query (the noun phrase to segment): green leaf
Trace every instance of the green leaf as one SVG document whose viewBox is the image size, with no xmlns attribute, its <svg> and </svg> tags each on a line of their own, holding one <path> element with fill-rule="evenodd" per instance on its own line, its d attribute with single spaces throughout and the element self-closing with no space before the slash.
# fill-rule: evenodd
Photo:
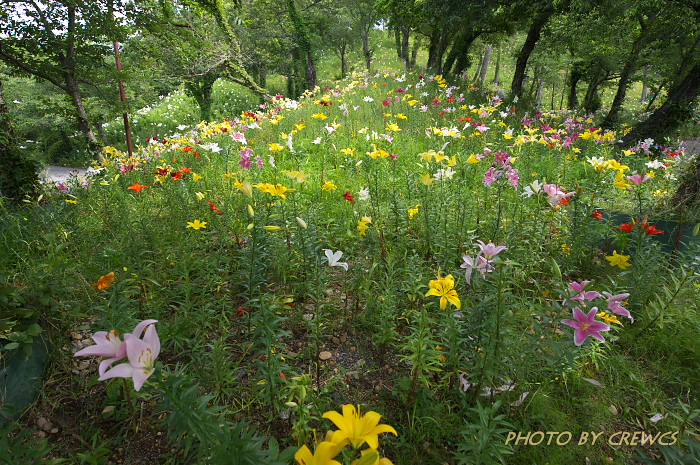
<svg viewBox="0 0 700 465">
<path fill-rule="evenodd" d="M 33 353 L 33 348 L 31 344 L 23 344 L 21 348 L 23 353 L 28 357 L 31 357 Z"/>
<path fill-rule="evenodd" d="M 15 342 L 11 342 L 13 343 L 6 344 L 3 348 L 3 350 L 7 350 L 7 351 L 16 349 L 19 347 L 19 343 Z"/>
<path fill-rule="evenodd" d="M 33 336 L 37 336 L 42 330 L 41 326 L 35 323 L 28 327 L 26 331 L 29 335 Z"/>
</svg>

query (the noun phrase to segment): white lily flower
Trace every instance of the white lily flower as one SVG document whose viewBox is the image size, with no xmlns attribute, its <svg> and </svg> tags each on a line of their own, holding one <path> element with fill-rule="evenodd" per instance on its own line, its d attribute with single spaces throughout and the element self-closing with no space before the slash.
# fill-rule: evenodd
<svg viewBox="0 0 700 465">
<path fill-rule="evenodd" d="M 334 252 L 330 249 L 322 249 L 327 257 L 329 266 L 338 266 L 343 267 L 347 272 L 348 268 L 348 263 L 344 262 L 338 262 L 344 253 L 341 251 Z"/>
</svg>

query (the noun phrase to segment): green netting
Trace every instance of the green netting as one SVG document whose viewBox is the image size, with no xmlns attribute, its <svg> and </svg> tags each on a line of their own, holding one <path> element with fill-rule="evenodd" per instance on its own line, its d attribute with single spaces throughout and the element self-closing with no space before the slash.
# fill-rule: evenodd
<svg viewBox="0 0 700 465">
<path fill-rule="evenodd" d="M 31 356 L 27 356 L 21 351 L 16 352 L 6 360 L 0 361 L 0 428 L 5 427 L 11 422 L 19 418 L 34 401 L 42 384 L 42 379 L 48 358 L 50 347 L 49 343 L 39 338 L 32 344 L 33 352 Z"/>
</svg>

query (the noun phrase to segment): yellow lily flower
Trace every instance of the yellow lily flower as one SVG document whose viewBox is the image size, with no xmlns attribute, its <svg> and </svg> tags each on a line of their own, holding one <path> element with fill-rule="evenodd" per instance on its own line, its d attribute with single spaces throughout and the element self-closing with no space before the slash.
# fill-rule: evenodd
<svg viewBox="0 0 700 465">
<path fill-rule="evenodd" d="M 362 457 L 353 461 L 351 465 L 393 465 L 393 462 L 386 458 L 382 458 L 379 453 L 379 452 L 374 449 L 369 448 L 361 451 Z"/>
<path fill-rule="evenodd" d="M 421 175 L 420 180 L 424 185 L 429 186 L 433 185 L 436 178 L 432 178 L 430 174 L 426 172 L 426 174 Z"/>
<path fill-rule="evenodd" d="M 357 228 L 361 236 L 365 236 L 366 235 L 366 231 L 369 227 L 368 222 L 363 220 L 358 220 L 358 223 Z"/>
<path fill-rule="evenodd" d="M 287 192 L 291 193 L 296 191 L 296 189 L 289 189 L 284 186 L 280 184 L 273 185 L 269 183 L 258 183 L 252 187 L 256 187 L 262 191 L 270 194 L 273 196 L 279 196 L 286 200 L 286 194 Z"/>
<path fill-rule="evenodd" d="M 607 166 L 609 169 L 616 170 L 628 170 L 630 166 L 620 164 L 617 160 L 613 159 L 607 161 Z"/>
<path fill-rule="evenodd" d="M 307 182 L 307 180 L 308 174 L 304 173 L 303 171 L 299 171 L 293 170 L 294 171 L 286 170 L 282 170 L 281 172 L 285 174 L 292 179 L 294 179 L 299 183 Z"/>
<path fill-rule="evenodd" d="M 252 198 L 252 186 L 251 186 L 249 181 L 245 180 L 242 183 L 236 180 L 234 184 L 234 187 L 242 191 L 247 197 Z"/>
<path fill-rule="evenodd" d="M 378 424 L 381 419 L 381 415 L 371 410 L 360 417 L 360 409 L 350 404 L 342 405 L 343 416 L 335 411 L 324 412 L 323 417 L 332 421 L 340 430 L 333 433 L 333 439 L 335 444 L 342 445 L 347 441 L 356 449 L 366 442 L 370 448 L 376 449 L 378 446 L 378 434 L 390 432 L 398 436 L 396 430 L 389 425 L 380 425 Z"/>
<path fill-rule="evenodd" d="M 440 308 L 444 310 L 448 302 L 453 304 L 457 308 L 461 308 L 461 302 L 456 291 L 454 288 L 454 279 L 452 275 L 448 275 L 443 278 L 438 277 L 438 280 L 431 280 L 429 284 L 430 289 L 426 295 L 427 296 L 435 296 L 440 297 Z"/>
<path fill-rule="evenodd" d="M 624 176 L 624 172 L 625 171 L 622 170 L 618 171 L 614 182 L 613 185 L 621 189 L 627 189 L 630 185 L 626 180 Z"/>
<path fill-rule="evenodd" d="M 336 190 L 337 188 L 337 187 L 332 181 L 328 181 L 322 186 L 322 190 L 329 191 Z"/>
<path fill-rule="evenodd" d="M 629 263 L 630 255 L 620 255 L 614 250 L 612 256 L 606 256 L 606 260 L 609 261 L 611 266 L 618 266 L 623 270 L 632 265 Z"/>
<path fill-rule="evenodd" d="M 615 323 L 621 326 L 623 326 L 621 322 L 618 319 L 616 315 L 612 315 L 605 312 L 600 312 L 596 314 L 597 317 L 603 320 L 606 324 L 610 325 L 611 323 Z"/>
<path fill-rule="evenodd" d="M 304 445 L 296 452 L 295 459 L 299 465 L 343 465 L 339 462 L 331 459 L 337 456 L 342 449 L 343 446 L 338 445 L 328 441 L 323 441 L 317 446 L 314 454 L 312 454 L 308 447 Z"/>
<path fill-rule="evenodd" d="M 197 219 L 193 221 L 195 222 L 187 222 L 186 230 L 188 228 L 194 228 L 192 229 L 198 230 L 201 228 L 206 229 L 206 226 L 207 222 L 201 222 Z"/>
</svg>

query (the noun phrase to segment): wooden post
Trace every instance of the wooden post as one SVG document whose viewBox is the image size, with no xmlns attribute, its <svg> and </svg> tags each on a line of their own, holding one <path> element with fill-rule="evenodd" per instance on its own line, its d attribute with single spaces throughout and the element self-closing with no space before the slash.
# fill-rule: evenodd
<svg viewBox="0 0 700 465">
<path fill-rule="evenodd" d="M 126 140 L 128 153 L 130 158 L 134 157 L 133 156 L 132 139 L 131 140 L 130 127 L 128 113 L 124 110 L 123 117 Z M 120 60 L 119 45 L 118 41 L 114 41 L 114 47 L 116 62 L 116 66 L 118 71 L 122 71 L 121 61 Z M 120 78 L 119 83 L 120 98 L 123 103 L 126 103 L 126 98 L 123 81 Z"/>
</svg>

